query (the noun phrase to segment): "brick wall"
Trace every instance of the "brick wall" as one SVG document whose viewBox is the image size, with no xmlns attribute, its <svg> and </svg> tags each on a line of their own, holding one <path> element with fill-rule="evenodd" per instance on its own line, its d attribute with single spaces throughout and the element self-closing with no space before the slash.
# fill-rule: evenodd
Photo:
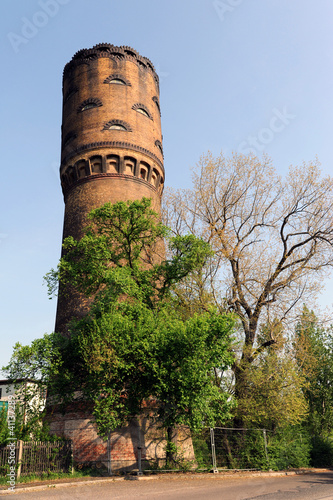
<svg viewBox="0 0 333 500">
<path fill-rule="evenodd" d="M 155 464 L 161 466 L 165 464 L 165 458 L 166 434 L 165 430 L 158 427 L 149 414 L 147 414 L 139 418 L 132 419 L 127 426 L 118 429 L 111 434 L 111 456 L 112 470 L 128 470 L 138 468 L 138 447 L 141 447 L 143 466 Z M 97 429 L 92 419 L 90 408 L 73 404 L 65 414 L 55 411 L 50 416 L 50 431 L 73 441 L 74 459 L 76 463 L 97 464 L 102 464 L 107 468 L 107 441 L 100 438 L 97 433 Z M 175 444 L 179 447 L 182 459 L 195 462 L 194 452 L 190 433 L 188 428 L 179 426 L 176 430 L 174 440 Z"/>
</svg>

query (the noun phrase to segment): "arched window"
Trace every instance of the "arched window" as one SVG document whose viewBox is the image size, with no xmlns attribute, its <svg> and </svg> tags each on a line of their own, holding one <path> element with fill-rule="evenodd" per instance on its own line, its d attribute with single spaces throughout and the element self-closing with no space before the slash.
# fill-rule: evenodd
<svg viewBox="0 0 333 500">
<path fill-rule="evenodd" d="M 127 130 L 125 126 L 121 124 L 115 124 L 117 123 L 110 125 L 108 129 L 109 130 L 122 130 L 126 131 Z"/>
<path fill-rule="evenodd" d="M 66 174 L 63 174 L 61 177 L 62 184 L 63 188 L 64 188 L 68 187 L 69 183 L 68 184 L 68 179 Z"/>
<path fill-rule="evenodd" d="M 160 115 L 161 113 L 159 101 L 157 97 L 158 96 L 154 96 L 153 98 L 152 96 L 152 99 L 155 103 L 159 113 Z"/>
<path fill-rule="evenodd" d="M 106 159 L 107 159 L 107 171 L 111 173 L 119 173 L 119 156 L 115 155 L 108 155 Z"/>
<path fill-rule="evenodd" d="M 111 120 L 105 124 L 102 130 L 117 130 L 131 132 L 132 130 L 129 124 L 128 123 L 121 120 L 120 120 L 115 119 Z"/>
<path fill-rule="evenodd" d="M 140 178 L 146 180 L 148 179 L 149 169 L 150 168 L 148 164 L 144 162 L 140 162 L 140 166 L 139 175 Z"/>
<path fill-rule="evenodd" d="M 63 147 L 65 147 L 71 142 L 75 139 L 77 138 L 77 134 L 73 133 L 75 132 L 69 132 L 65 137 L 63 143 Z"/>
<path fill-rule="evenodd" d="M 95 103 L 89 103 L 85 104 L 85 105 L 81 107 L 80 111 L 83 111 L 97 107 L 97 104 Z"/>
<path fill-rule="evenodd" d="M 159 175 L 158 171 L 155 169 L 153 169 L 151 179 L 152 184 L 156 187 L 157 187 L 158 183 Z"/>
<path fill-rule="evenodd" d="M 103 83 L 108 84 L 112 84 L 132 86 L 131 85 L 127 78 L 120 74 L 113 74 L 106 78 Z"/>
<path fill-rule="evenodd" d="M 156 140 L 155 143 L 156 146 L 159 150 L 162 155 L 163 156 L 164 156 L 163 154 L 163 150 L 161 142 L 158 140 Z"/>
<path fill-rule="evenodd" d="M 77 112 L 82 112 L 87 110 L 90 109 L 102 106 L 102 102 L 97 98 L 89 98 L 82 102 L 78 108 Z"/>
<path fill-rule="evenodd" d="M 141 108 L 137 108 L 136 111 L 148 117 L 149 119 L 149 115 L 148 113 L 145 109 Z"/>
<path fill-rule="evenodd" d="M 76 87 L 71 87 L 67 92 L 64 98 L 64 102 L 67 102 L 74 94 L 78 92 L 78 88 Z"/>
<path fill-rule="evenodd" d="M 143 115 L 152 120 L 152 118 L 151 114 L 149 110 L 144 104 L 140 103 L 137 103 L 132 106 L 132 109 L 136 110 L 139 113 Z"/>
<path fill-rule="evenodd" d="M 160 195 L 162 194 L 164 185 L 164 180 L 162 176 L 160 179 L 159 188 L 158 186 L 158 191 Z"/>
<path fill-rule="evenodd" d="M 77 162 L 76 166 L 78 179 L 80 179 L 86 176 L 87 175 L 86 168 L 86 160 L 81 160 Z"/>
<path fill-rule="evenodd" d="M 71 166 L 67 169 L 67 173 L 66 171 L 68 177 L 69 183 L 69 184 L 73 184 L 75 182 L 76 178 L 75 179 L 75 174 L 74 170 L 72 166 Z"/>
<path fill-rule="evenodd" d="M 126 84 L 122 79 L 118 78 L 113 78 L 109 83 L 111 84 L 126 85 Z"/>
<path fill-rule="evenodd" d="M 90 158 L 90 161 L 91 173 L 94 174 L 102 173 L 102 160 L 100 156 L 97 156 Z"/>
<path fill-rule="evenodd" d="M 125 157 L 124 160 L 124 174 L 129 175 L 134 175 L 135 173 L 136 160 L 134 158 L 130 157 Z"/>
</svg>

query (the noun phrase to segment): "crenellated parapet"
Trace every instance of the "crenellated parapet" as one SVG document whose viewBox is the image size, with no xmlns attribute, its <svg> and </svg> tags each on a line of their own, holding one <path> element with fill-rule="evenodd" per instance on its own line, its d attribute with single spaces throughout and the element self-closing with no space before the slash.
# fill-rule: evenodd
<svg viewBox="0 0 333 500">
<path fill-rule="evenodd" d="M 137 51 L 130 47 L 126 46 L 116 46 L 106 43 L 100 43 L 89 49 L 82 49 L 75 53 L 71 61 L 67 63 L 64 69 L 64 77 L 73 69 L 78 66 L 84 64 L 88 64 L 93 60 L 100 58 L 110 58 L 116 61 L 127 60 L 135 62 L 141 69 L 151 72 L 156 83 L 159 87 L 159 78 L 151 61 L 147 58 L 140 55 Z"/>
</svg>

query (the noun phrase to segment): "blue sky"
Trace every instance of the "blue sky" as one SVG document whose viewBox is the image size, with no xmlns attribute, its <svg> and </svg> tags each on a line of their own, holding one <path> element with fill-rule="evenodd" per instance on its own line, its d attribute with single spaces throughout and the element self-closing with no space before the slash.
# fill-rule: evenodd
<svg viewBox="0 0 333 500">
<path fill-rule="evenodd" d="M 165 155 L 166 184 L 175 187 L 190 187 L 190 168 L 195 165 L 201 155 L 209 150 L 217 155 L 222 150 L 228 155 L 234 150 L 245 152 L 250 149 L 259 154 L 267 152 L 282 175 L 290 164 L 298 164 L 318 158 L 326 175 L 332 171 L 333 1 L 327 0 L 129 0 L 2 0 L 0 22 L 2 53 L 1 103 L 2 111 L 2 167 L 0 225 L 0 323 L 1 335 L 0 366 L 9 362 L 14 342 L 26 344 L 54 329 L 56 300 L 49 301 L 42 277 L 52 267 L 56 266 L 60 255 L 64 205 L 58 177 L 62 99 L 61 93 L 63 68 L 77 50 L 103 42 L 131 46 L 152 61 L 160 76 L 163 143 Z M 324 305 L 331 305 L 332 288 L 329 281 L 320 301 Z"/>
</svg>

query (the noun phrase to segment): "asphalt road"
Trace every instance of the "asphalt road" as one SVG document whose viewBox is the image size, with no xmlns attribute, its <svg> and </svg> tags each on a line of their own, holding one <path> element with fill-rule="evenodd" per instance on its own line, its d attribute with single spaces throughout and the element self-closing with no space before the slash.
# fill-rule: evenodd
<svg viewBox="0 0 333 500">
<path fill-rule="evenodd" d="M 39 491 L 21 492 L 17 491 L 9 495 L 3 495 L 3 498 L 12 498 L 26 500 L 44 500 L 48 499 L 67 500 L 71 499 L 79 500 L 83 499 L 104 500 L 108 499 L 119 500 L 245 500 L 333 500 L 333 471 L 331 472 L 321 472 L 302 475 L 277 477 L 259 477 L 225 478 L 221 476 L 201 477 L 185 476 L 179 477 L 175 476 L 161 477 L 150 480 L 128 480 L 85 485 L 79 484 L 73 486 L 50 488 Z"/>
</svg>

